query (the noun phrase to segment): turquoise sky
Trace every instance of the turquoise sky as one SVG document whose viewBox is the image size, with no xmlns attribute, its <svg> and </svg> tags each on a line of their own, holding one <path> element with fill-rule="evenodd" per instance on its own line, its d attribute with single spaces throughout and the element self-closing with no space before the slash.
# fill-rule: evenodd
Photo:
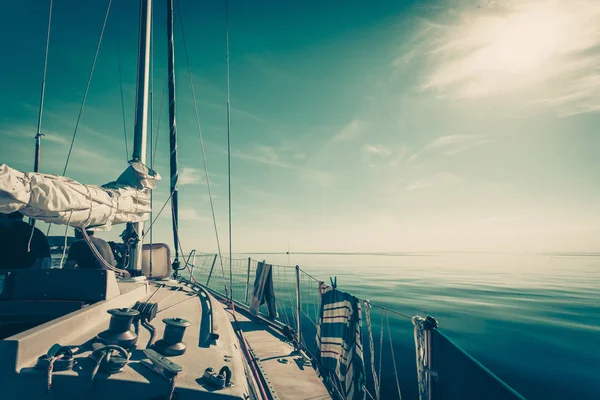
<svg viewBox="0 0 600 400">
<path fill-rule="evenodd" d="M 598 133 L 600 102 L 600 3 L 594 0 L 444 1 L 303 2 L 230 0 L 230 30 L 232 123 L 233 251 L 366 251 L 600 251 L 600 140 Z M 131 153 L 137 45 L 138 1 L 114 0 L 67 175 L 84 183 L 101 184 L 114 179 L 127 166 L 119 81 L 119 59 L 122 71 L 127 135 Z M 48 8 L 46 1 L 25 0 L 4 5 L 0 45 L 0 162 L 21 170 L 32 170 Z M 61 174 L 108 2 L 56 0 L 54 6 L 43 129 L 42 173 Z M 222 245 L 227 246 L 226 91 L 224 35 L 224 2 L 179 0 L 206 148 Z M 176 17 L 176 51 L 181 183 L 181 227 L 184 249 L 216 250 L 180 24 Z M 158 133 L 155 168 L 165 179 L 155 193 L 156 210 L 168 199 L 168 129 L 166 106 L 159 113 L 165 78 L 166 54 L 164 1 L 155 2 L 154 134 Z M 156 221 L 155 240 L 172 243 L 168 211 Z M 105 237 L 113 238 L 122 230 L 118 227 Z M 54 227 L 52 234 L 64 233 L 63 227 Z"/>
</svg>

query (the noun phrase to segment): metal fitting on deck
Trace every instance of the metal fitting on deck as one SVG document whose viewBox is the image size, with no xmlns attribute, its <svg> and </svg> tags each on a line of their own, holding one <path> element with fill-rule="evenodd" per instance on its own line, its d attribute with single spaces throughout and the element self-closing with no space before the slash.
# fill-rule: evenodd
<svg viewBox="0 0 600 400">
<path fill-rule="evenodd" d="M 166 325 L 163 338 L 155 343 L 153 347 L 157 352 L 165 356 L 177 356 L 185 353 L 187 346 L 182 340 L 184 336 L 186 328 L 192 324 L 188 321 L 181 318 L 166 318 L 162 320 Z"/>
</svg>

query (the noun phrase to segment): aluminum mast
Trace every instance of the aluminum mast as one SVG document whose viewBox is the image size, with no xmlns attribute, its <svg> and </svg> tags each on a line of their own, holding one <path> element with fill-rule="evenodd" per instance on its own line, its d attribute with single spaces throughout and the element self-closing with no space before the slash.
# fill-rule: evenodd
<svg viewBox="0 0 600 400">
<path fill-rule="evenodd" d="M 171 197 L 172 219 L 174 245 L 175 255 L 173 263 L 173 268 L 176 274 L 179 267 L 179 256 L 178 213 L 178 163 L 177 140 L 176 115 L 175 84 L 174 57 L 174 43 L 173 20 L 173 0 L 167 0 L 167 24 L 168 46 L 168 67 L 169 111 L 170 141 L 170 183 Z"/>
<path fill-rule="evenodd" d="M 137 93 L 136 100 L 134 134 L 134 144 L 132 158 L 134 160 L 138 160 L 145 164 L 146 160 L 147 133 L 148 117 L 148 105 L 150 62 L 150 55 L 152 0 L 140 0 L 140 18 L 139 39 L 138 62 Z M 130 260 L 129 264 L 131 269 L 142 270 L 141 259 L 143 222 L 127 223 L 127 228 L 130 234 L 136 234 L 139 240 L 131 252 Z"/>
</svg>

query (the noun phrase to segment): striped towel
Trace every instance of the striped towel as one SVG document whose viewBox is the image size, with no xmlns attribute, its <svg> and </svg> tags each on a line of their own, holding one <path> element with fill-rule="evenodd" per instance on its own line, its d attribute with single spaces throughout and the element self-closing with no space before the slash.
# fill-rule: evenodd
<svg viewBox="0 0 600 400">
<path fill-rule="evenodd" d="M 319 357 L 321 367 L 325 375 L 337 378 L 336 386 L 345 399 L 364 399 L 365 395 L 362 389 L 364 382 L 364 367 L 361 331 L 362 323 L 361 304 L 360 300 L 349 294 L 330 287 L 320 281 L 319 290 L 321 297 L 321 308 L 317 330 L 317 345 L 320 351 Z"/>
</svg>

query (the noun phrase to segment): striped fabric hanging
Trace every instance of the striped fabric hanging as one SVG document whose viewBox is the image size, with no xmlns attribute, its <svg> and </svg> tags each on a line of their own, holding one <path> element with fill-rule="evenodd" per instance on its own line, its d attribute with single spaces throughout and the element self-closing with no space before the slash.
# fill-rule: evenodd
<svg viewBox="0 0 600 400">
<path fill-rule="evenodd" d="M 319 289 L 321 296 L 321 308 L 316 340 L 320 352 L 319 357 L 322 370 L 336 378 L 339 382 L 334 382 L 345 399 L 359 399 L 364 398 L 363 386 L 365 378 L 361 331 L 362 321 L 361 301 L 350 294 L 340 291 L 320 282 Z"/>
</svg>

